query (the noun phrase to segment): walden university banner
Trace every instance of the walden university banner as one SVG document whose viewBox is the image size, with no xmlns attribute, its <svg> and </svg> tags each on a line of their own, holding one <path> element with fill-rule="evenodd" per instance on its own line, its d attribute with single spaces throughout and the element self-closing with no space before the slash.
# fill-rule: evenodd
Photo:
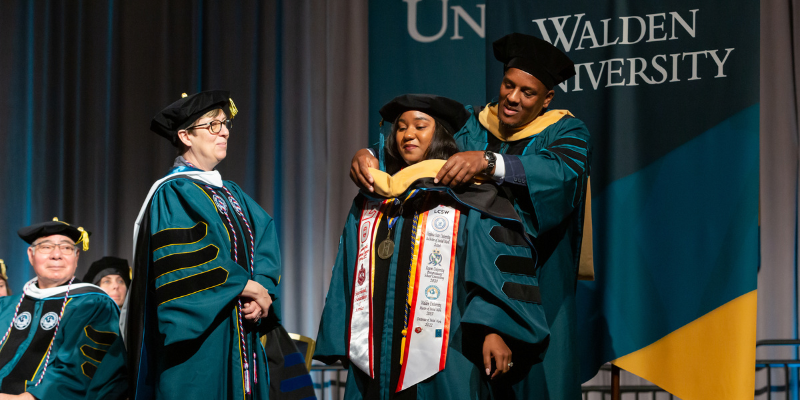
<svg viewBox="0 0 800 400">
<path fill-rule="evenodd" d="M 593 153 L 591 174 L 596 281 L 578 283 L 578 328 L 583 380 L 589 380 L 606 360 L 656 384 L 685 400 L 753 398 L 755 352 L 758 194 L 759 2 L 752 0 L 721 1 L 585 0 L 558 2 L 495 0 L 487 7 L 486 56 L 491 57 L 491 42 L 513 31 L 539 36 L 563 50 L 575 62 L 577 75 L 556 88 L 552 108 L 569 110 L 590 128 Z M 496 92 L 504 70 L 497 61 L 487 63 L 487 93 Z"/>
<path fill-rule="evenodd" d="M 398 95 L 409 93 L 430 93 L 449 97 L 465 104 L 477 105 L 486 103 L 485 86 L 485 49 L 486 9 L 485 0 L 371 0 L 369 4 L 369 115 L 371 144 L 377 139 L 380 107 Z"/>
</svg>

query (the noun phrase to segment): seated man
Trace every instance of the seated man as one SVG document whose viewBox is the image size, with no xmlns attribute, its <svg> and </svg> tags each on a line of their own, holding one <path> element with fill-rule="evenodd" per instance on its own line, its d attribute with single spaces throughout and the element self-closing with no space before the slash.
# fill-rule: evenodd
<svg viewBox="0 0 800 400">
<path fill-rule="evenodd" d="M 123 398 L 126 390 L 125 353 L 118 327 L 119 311 L 113 300 L 99 287 L 76 280 L 75 273 L 80 253 L 78 245 L 82 245 L 82 251 L 88 250 L 89 231 L 55 219 L 50 222 L 39 223 L 19 230 L 18 235 L 29 244 L 28 257 L 37 277 L 26 283 L 20 297 L 11 296 L 0 298 L 0 327 L 8 326 L 0 342 L 0 399 L 112 399 Z"/>
</svg>

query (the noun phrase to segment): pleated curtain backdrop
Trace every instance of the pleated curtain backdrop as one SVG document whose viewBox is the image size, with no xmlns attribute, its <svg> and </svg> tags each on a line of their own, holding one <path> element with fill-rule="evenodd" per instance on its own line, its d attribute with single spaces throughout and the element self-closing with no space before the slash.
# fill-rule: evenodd
<svg viewBox="0 0 800 400">
<path fill-rule="evenodd" d="M 759 314 L 758 325 L 758 339 L 799 339 L 798 308 L 800 304 L 798 260 L 800 239 L 798 227 L 798 201 L 800 193 L 800 0 L 770 0 L 761 2 L 761 50 L 760 193 L 761 261 L 758 284 L 759 288 L 758 301 Z M 790 346 L 774 347 L 759 348 L 756 357 L 760 359 L 788 359 L 800 357 L 799 349 Z M 783 371 L 776 371 L 773 384 L 784 383 Z M 797 390 L 797 370 L 793 368 L 793 387 Z M 757 387 L 763 387 L 765 382 L 757 382 Z M 762 373 L 757 379 L 766 379 Z"/>
<path fill-rule="evenodd" d="M 0 143 L 0 177 L 3 183 L 0 207 L 0 257 L 9 265 L 10 285 L 16 294 L 33 274 L 26 256 L 26 244 L 15 234 L 18 228 L 57 217 L 92 231 L 90 250 L 81 254 L 77 277 L 81 277 L 93 261 L 110 254 L 131 260 L 133 223 L 150 185 L 169 170 L 176 151 L 167 141 L 148 130 L 151 117 L 182 94 L 211 89 L 228 89 L 240 112 L 234 121 L 227 158 L 217 168 L 224 178 L 235 181 L 273 216 L 279 231 L 284 268 L 282 286 L 284 324 L 288 329 L 314 338 L 337 248 L 339 235 L 356 189 L 347 178 L 351 154 L 367 144 L 367 42 L 366 1 L 342 0 L 241 1 L 233 2 L 177 0 L 171 1 L 6 1 L 0 17 L 0 116 L 5 132 Z"/>
<path fill-rule="evenodd" d="M 12 290 L 17 293 L 33 274 L 26 256 L 26 244 L 16 236 L 17 228 L 56 217 L 92 230 L 91 249 L 81 255 L 78 276 L 82 276 L 92 261 L 109 254 L 131 259 L 132 225 L 150 185 L 168 171 L 176 150 L 148 129 L 151 116 L 182 94 L 217 88 L 230 90 L 240 112 L 234 122 L 228 157 L 218 168 L 225 179 L 235 180 L 275 218 L 279 231 L 284 267 L 282 286 L 284 324 L 291 331 L 314 337 L 343 223 L 356 190 L 347 176 L 351 154 L 368 143 L 367 78 L 367 0 L 201 1 L 48 1 L 8 0 L 0 16 L 0 121 L 4 132 L 0 141 L 0 257 L 8 264 Z M 761 112 L 761 219 L 762 262 L 759 277 L 759 339 L 798 338 L 798 201 L 800 101 L 798 96 L 800 55 L 800 5 L 797 0 L 762 1 Z M 783 352 L 759 352 L 758 358 L 791 357 L 797 352 L 787 349 Z"/>
</svg>

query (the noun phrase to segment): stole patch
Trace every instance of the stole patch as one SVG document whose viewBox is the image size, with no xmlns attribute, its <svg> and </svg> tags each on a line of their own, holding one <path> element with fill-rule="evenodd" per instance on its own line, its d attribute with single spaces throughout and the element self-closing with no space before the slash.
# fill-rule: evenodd
<svg viewBox="0 0 800 400">
<path fill-rule="evenodd" d="M 358 276 L 358 285 L 362 285 L 364 282 L 366 278 L 366 272 L 364 267 L 362 266 L 359 271 Z"/>
<path fill-rule="evenodd" d="M 243 210 L 235 198 L 231 196 L 228 197 L 228 198 L 232 205 L 235 211 L 239 214 L 243 214 Z"/>
<path fill-rule="evenodd" d="M 17 316 L 14 322 L 14 327 L 19 330 L 23 330 L 27 328 L 30 324 L 32 319 L 30 312 L 26 311 Z"/>
<path fill-rule="evenodd" d="M 433 221 L 432 225 L 433 229 L 437 231 L 438 232 L 442 232 L 446 230 L 449 226 L 448 219 L 442 216 L 436 216 Z"/>
<path fill-rule="evenodd" d="M 49 330 L 53 329 L 56 325 L 58 321 L 58 315 L 54 312 L 49 312 L 41 318 L 40 323 L 41 328 L 45 330 Z"/>
<path fill-rule="evenodd" d="M 227 214 L 227 205 L 221 197 L 220 197 L 216 194 L 213 195 L 213 200 L 215 204 L 216 204 L 218 208 L 223 214 Z"/>
<path fill-rule="evenodd" d="M 441 253 L 438 249 L 434 249 L 430 255 L 429 258 L 429 265 L 434 266 L 441 266 L 441 263 L 443 258 Z"/>
<path fill-rule="evenodd" d="M 440 294 L 441 293 L 439 288 L 435 285 L 431 285 L 426 288 L 425 293 L 426 297 L 431 300 L 435 300 L 439 298 Z"/>
<path fill-rule="evenodd" d="M 370 221 L 365 221 L 361 232 L 361 243 L 362 243 L 366 242 L 370 235 L 371 231 L 371 226 Z"/>
</svg>

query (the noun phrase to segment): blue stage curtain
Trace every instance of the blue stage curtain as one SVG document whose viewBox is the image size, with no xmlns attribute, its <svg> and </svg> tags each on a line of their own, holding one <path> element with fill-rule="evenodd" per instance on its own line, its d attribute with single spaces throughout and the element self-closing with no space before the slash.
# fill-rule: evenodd
<svg viewBox="0 0 800 400">
<path fill-rule="evenodd" d="M 9 267 L 10 285 L 16 294 L 33 274 L 26 256 L 26 244 L 15 234 L 18 228 L 57 217 L 92 231 L 90 250 L 81 254 L 77 276 L 81 277 L 92 262 L 108 254 L 132 260 L 132 226 L 150 185 L 169 170 L 176 152 L 168 142 L 148 130 L 152 116 L 185 93 L 211 89 L 228 89 L 239 110 L 230 139 L 228 157 L 218 167 L 224 179 L 236 181 L 274 217 L 278 226 L 284 259 L 282 290 L 286 329 L 314 337 L 342 225 L 356 190 L 347 177 L 350 158 L 356 149 L 367 145 L 366 3 L 353 1 L 250 1 L 228 2 L 188 0 L 165 1 L 17 1 L 5 1 L 0 18 L 0 116 L 5 132 L 0 143 L 0 176 L 4 188 L 0 200 L 0 254 Z"/>
</svg>

